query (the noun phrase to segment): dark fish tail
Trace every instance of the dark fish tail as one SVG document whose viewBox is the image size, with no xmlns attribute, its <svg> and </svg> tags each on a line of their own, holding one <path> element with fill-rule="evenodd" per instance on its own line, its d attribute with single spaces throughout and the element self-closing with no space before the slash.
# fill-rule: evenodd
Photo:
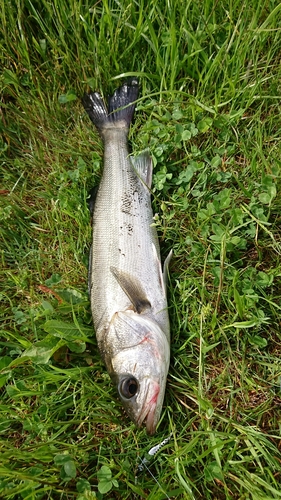
<svg viewBox="0 0 281 500">
<path fill-rule="evenodd" d="M 92 92 L 83 96 L 82 100 L 84 107 L 92 121 L 98 129 L 101 134 L 104 128 L 112 127 L 119 122 L 123 121 L 129 127 L 133 117 L 136 101 L 138 94 L 138 82 L 136 78 L 132 78 L 132 79 L 117 89 L 112 96 L 108 97 L 108 108 L 107 110 L 103 100 L 98 92 Z"/>
</svg>

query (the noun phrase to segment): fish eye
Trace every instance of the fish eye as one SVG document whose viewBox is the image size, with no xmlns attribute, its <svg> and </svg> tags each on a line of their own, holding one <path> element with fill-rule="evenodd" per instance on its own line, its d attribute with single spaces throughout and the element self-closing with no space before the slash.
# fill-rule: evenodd
<svg viewBox="0 0 281 500">
<path fill-rule="evenodd" d="M 119 386 L 119 391 L 121 395 L 122 396 L 127 399 L 134 397 L 138 390 L 138 384 L 137 380 L 133 377 L 132 376 L 122 380 Z"/>
</svg>

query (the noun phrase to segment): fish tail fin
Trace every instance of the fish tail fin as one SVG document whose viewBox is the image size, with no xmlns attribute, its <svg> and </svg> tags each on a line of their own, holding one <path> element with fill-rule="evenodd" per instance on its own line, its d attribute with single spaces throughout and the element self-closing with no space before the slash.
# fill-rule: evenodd
<svg viewBox="0 0 281 500">
<path fill-rule="evenodd" d="M 98 129 L 101 134 L 105 128 L 120 127 L 120 122 L 124 122 L 124 127 L 129 128 L 131 122 L 133 118 L 136 101 L 138 94 L 138 82 L 136 78 L 133 78 L 116 90 L 113 95 L 108 98 L 108 110 L 106 107 L 102 98 L 98 92 L 92 92 L 83 96 L 82 100 L 84 107 L 92 121 Z"/>
</svg>

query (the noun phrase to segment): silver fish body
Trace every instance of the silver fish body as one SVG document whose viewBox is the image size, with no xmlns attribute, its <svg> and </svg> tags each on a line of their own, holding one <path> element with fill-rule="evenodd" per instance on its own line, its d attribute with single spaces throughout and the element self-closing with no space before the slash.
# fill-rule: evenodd
<svg viewBox="0 0 281 500">
<path fill-rule="evenodd" d="M 99 94 L 94 93 L 84 96 L 83 103 L 90 117 L 101 133 L 104 143 L 104 165 L 103 174 L 94 204 L 93 217 L 93 238 L 89 272 L 89 286 L 92 314 L 98 345 L 108 371 L 116 385 L 119 395 L 130 418 L 139 426 L 145 420 L 147 431 L 154 434 L 161 412 L 165 390 L 170 354 L 170 333 L 166 294 L 166 279 L 168 258 L 164 265 L 164 274 L 161 265 L 159 247 L 150 200 L 150 191 L 152 175 L 152 163 L 147 152 L 134 159 L 129 156 L 127 137 L 138 89 L 136 79 L 118 89 L 109 100 L 107 111 Z"/>
</svg>

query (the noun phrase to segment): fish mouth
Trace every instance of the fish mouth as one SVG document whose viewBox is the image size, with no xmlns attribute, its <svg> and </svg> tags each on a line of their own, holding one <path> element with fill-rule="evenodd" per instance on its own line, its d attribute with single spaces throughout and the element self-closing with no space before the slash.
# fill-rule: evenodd
<svg viewBox="0 0 281 500">
<path fill-rule="evenodd" d="M 160 390 L 160 385 L 156 382 L 152 382 L 153 388 L 147 391 L 152 395 L 150 399 L 146 402 L 139 417 L 136 424 L 140 427 L 143 422 L 145 421 L 147 433 L 151 435 L 155 433 L 159 412 L 156 412 L 157 406 L 157 402 Z"/>
</svg>

